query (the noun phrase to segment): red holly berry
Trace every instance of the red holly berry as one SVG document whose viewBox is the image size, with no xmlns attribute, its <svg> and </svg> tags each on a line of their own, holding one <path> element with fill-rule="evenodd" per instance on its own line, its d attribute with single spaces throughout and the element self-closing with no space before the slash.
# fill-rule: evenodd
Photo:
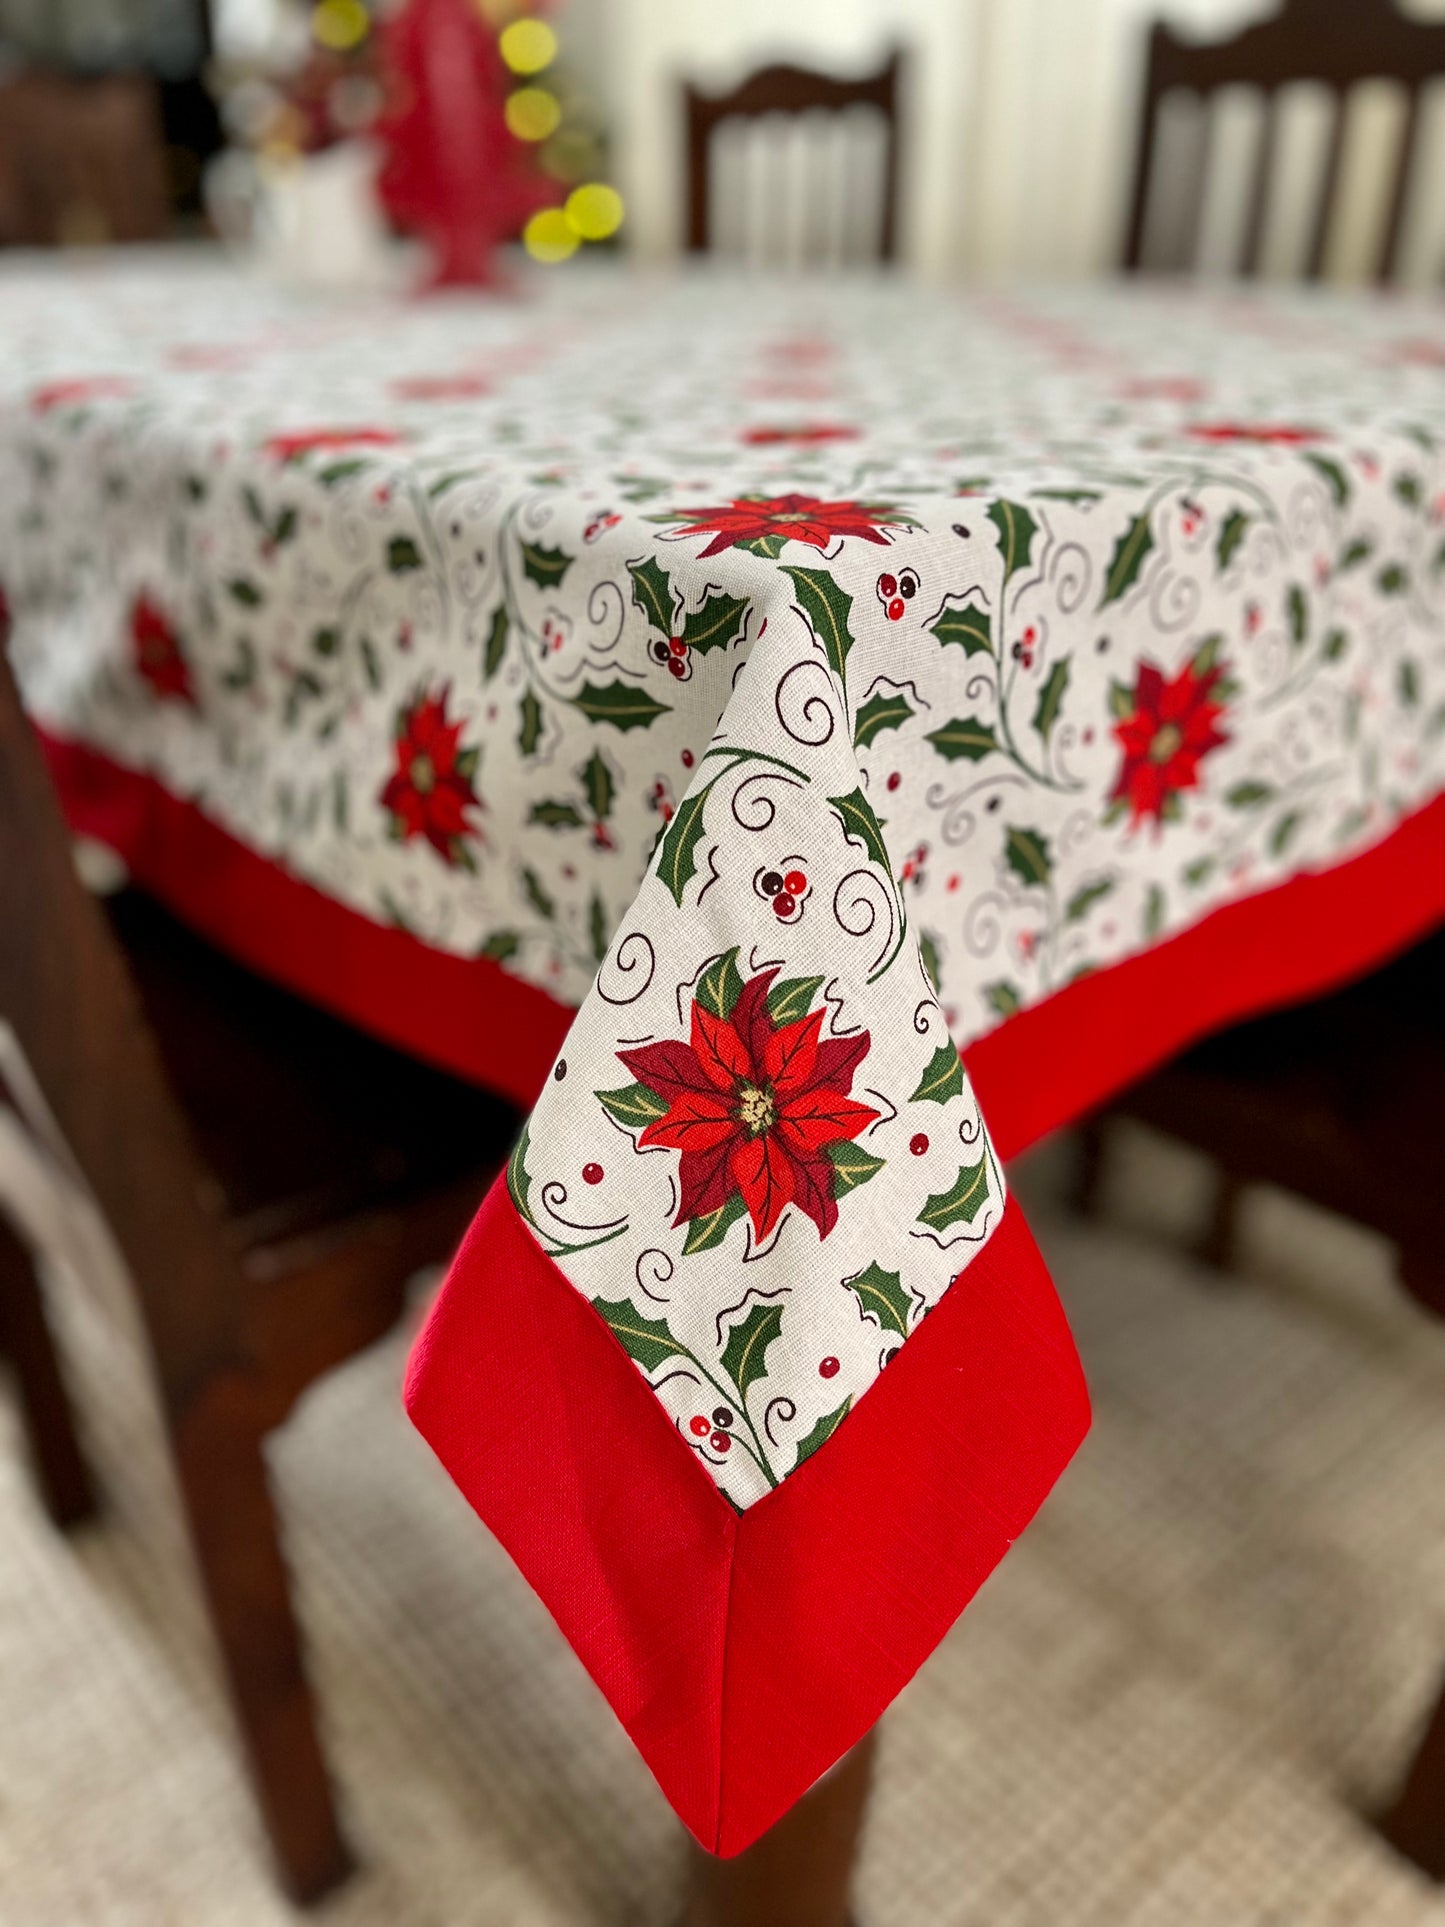
<svg viewBox="0 0 1445 1927">
<path fill-rule="evenodd" d="M 590 1185 L 596 1185 L 602 1181 L 604 1174 L 603 1168 L 599 1163 L 591 1162 L 583 1168 L 582 1175 L 585 1182 Z"/>
<path fill-rule="evenodd" d="M 687 651 L 687 644 L 681 636 L 673 636 L 669 639 L 668 647 L 671 654 L 675 657 L 683 657 Z"/>
<path fill-rule="evenodd" d="M 901 776 L 899 772 L 895 771 L 888 776 L 886 786 L 888 791 L 892 792 L 897 790 L 901 782 Z"/>
<path fill-rule="evenodd" d="M 683 661 L 674 657 L 669 659 L 668 666 L 670 673 L 677 679 L 682 680 L 686 673 L 686 669 Z"/>
<path fill-rule="evenodd" d="M 774 912 L 781 919 L 785 919 L 791 916 L 796 906 L 795 899 L 790 893 L 785 890 L 776 894 L 772 900 Z"/>
<path fill-rule="evenodd" d="M 695 1436 L 702 1437 L 707 1435 L 711 1429 L 711 1424 L 708 1418 L 703 1415 L 699 1414 L 693 1417 L 690 1422 L 690 1429 Z"/>
<path fill-rule="evenodd" d="M 906 605 L 901 598 L 895 597 L 887 603 L 886 613 L 889 620 L 894 621 L 901 619 L 905 612 Z"/>
<path fill-rule="evenodd" d="M 839 1360 L 833 1356 L 828 1356 L 821 1360 L 818 1368 L 820 1376 L 830 1379 L 836 1375 L 840 1368 Z"/>
<path fill-rule="evenodd" d="M 725 1454 L 730 1448 L 732 1441 L 728 1434 L 721 1430 L 714 1430 L 711 1435 L 710 1443 L 715 1451 Z"/>
<path fill-rule="evenodd" d="M 784 889 L 795 897 L 801 896 L 807 890 L 807 879 L 805 874 L 797 870 L 793 870 L 785 874 L 784 881 Z"/>
<path fill-rule="evenodd" d="M 693 767 L 694 761 L 693 753 L 689 749 L 684 749 L 681 753 L 681 761 L 684 767 L 689 769 Z"/>
<path fill-rule="evenodd" d="M 774 897 L 784 888 L 784 881 L 782 875 L 775 871 L 767 871 L 760 880 L 761 891 L 767 896 Z"/>
<path fill-rule="evenodd" d="M 926 1134 L 918 1133 L 912 1137 L 909 1148 L 913 1155 L 920 1156 L 925 1155 L 929 1148 L 929 1140 Z"/>
<path fill-rule="evenodd" d="M 885 573 L 879 575 L 877 582 L 877 591 L 884 599 L 891 599 L 897 596 L 897 580 L 891 573 Z"/>
</svg>

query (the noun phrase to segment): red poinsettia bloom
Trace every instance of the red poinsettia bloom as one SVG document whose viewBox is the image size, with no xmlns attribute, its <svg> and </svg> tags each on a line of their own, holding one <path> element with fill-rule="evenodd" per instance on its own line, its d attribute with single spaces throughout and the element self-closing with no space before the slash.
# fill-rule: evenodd
<svg viewBox="0 0 1445 1927">
<path fill-rule="evenodd" d="M 761 446 L 781 444 L 817 445 L 836 441 L 856 439 L 859 432 L 856 428 L 840 424 L 820 423 L 805 423 L 796 425 L 758 425 L 745 430 L 741 438 L 746 445 Z"/>
<path fill-rule="evenodd" d="M 196 703 L 189 670 L 177 633 L 166 615 L 147 594 L 141 593 L 133 602 L 130 619 L 133 659 L 136 670 L 158 699 Z"/>
<path fill-rule="evenodd" d="M 459 747 L 463 724 L 449 721 L 445 711 L 451 690 L 447 684 L 434 693 L 418 695 L 411 705 L 398 712 L 395 734 L 396 769 L 380 792 L 379 801 L 392 817 L 392 833 L 403 842 L 421 835 L 449 866 L 471 867 L 467 839 L 478 836 L 465 812 L 482 806 L 473 786 L 478 750 Z"/>
<path fill-rule="evenodd" d="M 745 497 L 717 507 L 671 510 L 657 519 L 686 522 L 683 534 L 710 533 L 714 539 L 698 553 L 701 559 L 734 547 L 764 542 L 773 554 L 788 540 L 824 549 L 835 536 L 854 536 L 882 546 L 889 540 L 886 527 L 906 520 L 892 505 L 846 501 L 826 501 L 797 493 L 776 497 Z"/>
<path fill-rule="evenodd" d="M 868 1031 L 841 1038 L 821 1038 L 824 1009 L 778 1026 L 769 1011 L 767 999 L 777 968 L 750 978 L 726 1018 L 693 1001 L 690 1042 L 665 1041 L 617 1054 L 629 1071 L 668 1107 L 665 1115 L 648 1124 L 638 1140 L 640 1148 L 660 1146 L 680 1151 L 678 1224 L 716 1212 L 737 1196 L 746 1208 L 759 1241 L 771 1234 L 787 1204 L 796 1203 L 825 1237 L 837 1220 L 836 1167 L 827 1150 L 855 1138 L 881 1114 L 849 1096 L 852 1079 L 871 1046 Z"/>
<path fill-rule="evenodd" d="M 134 384 L 127 377 L 111 376 L 91 376 L 56 381 L 38 388 L 31 395 L 31 407 L 36 414 L 43 414 L 61 406 L 77 406 L 92 400 L 124 397 L 132 392 Z"/>
<path fill-rule="evenodd" d="M 374 427 L 360 427 L 349 429 L 317 429 L 288 432 L 270 437 L 264 444 L 265 452 L 281 461 L 290 461 L 309 451 L 333 451 L 355 446 L 388 446 L 396 444 L 399 438 L 393 431 Z"/>
<path fill-rule="evenodd" d="M 392 391 L 399 399 L 413 401 L 438 401 L 476 399 L 491 393 L 491 385 L 486 377 L 475 373 L 429 376 L 423 375 L 395 378 L 391 385 Z"/>
<path fill-rule="evenodd" d="M 1322 431 L 1310 428 L 1279 424 L 1222 423 L 1192 424 L 1186 431 L 1195 438 L 1213 442 L 1239 441 L 1287 446 L 1297 446 L 1323 439 Z"/>
<path fill-rule="evenodd" d="M 1229 739 L 1217 725 L 1225 706 L 1212 698 L 1224 674 L 1223 666 L 1201 667 L 1198 657 L 1187 662 L 1172 680 L 1166 680 L 1158 666 L 1141 660 L 1131 708 L 1115 725 L 1113 732 L 1123 751 L 1123 760 L 1110 801 L 1128 806 L 1134 824 L 1150 816 L 1157 821 L 1172 813 L 1176 793 L 1199 786 L 1199 763 L 1206 754 Z"/>
</svg>

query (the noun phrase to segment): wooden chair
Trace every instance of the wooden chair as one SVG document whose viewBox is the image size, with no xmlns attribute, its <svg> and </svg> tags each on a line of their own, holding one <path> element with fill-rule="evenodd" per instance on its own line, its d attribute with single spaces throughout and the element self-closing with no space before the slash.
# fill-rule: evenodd
<svg viewBox="0 0 1445 1927">
<path fill-rule="evenodd" d="M 814 113 L 840 116 L 869 108 L 882 118 L 884 134 L 880 214 L 873 256 L 891 262 L 896 253 L 899 147 L 898 83 L 902 57 L 896 50 L 875 74 L 847 81 L 792 65 L 771 65 L 756 72 L 727 94 L 711 95 L 689 84 L 685 90 L 688 180 L 687 248 L 699 253 L 717 245 L 711 195 L 714 135 L 724 123 L 776 117 L 790 121 Z M 778 182 L 780 194 L 787 184 Z"/>
<path fill-rule="evenodd" d="M 265 1466 L 262 1442 L 317 1376 L 386 1332 L 400 1312 L 409 1276 L 453 1250 L 516 1128 L 511 1108 L 362 1036 L 230 964 L 133 891 L 101 904 L 79 885 L 60 812 L 0 646 L 0 1012 L 124 1258 L 147 1333 L 188 1523 L 255 1794 L 288 1892 L 310 1902 L 337 1881 L 349 1865 L 323 1761 Z M 74 1434 L 30 1253 L 0 1217 L 0 1334 L 13 1357 L 44 1498 L 56 1523 L 68 1526 L 91 1508 L 91 1483 Z"/>
<path fill-rule="evenodd" d="M 1414 162 L 1421 92 L 1428 81 L 1445 72 L 1445 23 L 1427 23 L 1407 17 L 1389 0 L 1285 0 L 1279 13 L 1220 43 L 1197 43 L 1182 37 L 1162 21 L 1154 23 L 1149 40 L 1142 116 L 1123 265 L 1130 269 L 1143 268 L 1151 192 L 1155 181 L 1161 106 L 1167 96 L 1181 91 L 1209 102 L 1223 88 L 1247 85 L 1265 96 L 1263 132 L 1254 161 L 1238 270 L 1248 276 L 1259 273 L 1282 108 L 1281 89 L 1298 81 L 1320 83 L 1331 92 L 1328 148 L 1305 260 L 1305 278 L 1318 279 L 1324 263 L 1339 180 L 1347 107 L 1353 87 L 1370 78 L 1396 81 L 1405 89 L 1405 115 L 1376 262 L 1376 278 L 1385 282 L 1397 272 L 1403 221 Z M 1190 173 L 1188 190 L 1166 266 L 1191 266 L 1197 248 L 1209 158 L 1211 119 L 1203 120 L 1203 149 Z"/>
<path fill-rule="evenodd" d="M 47 247 L 63 242 L 132 242 L 163 239 L 170 230 L 170 198 L 166 178 L 164 138 L 158 88 L 141 74 L 83 78 L 37 70 L 20 72 L 0 85 L 0 243 Z"/>
<path fill-rule="evenodd" d="M 1399 1280 L 1423 1308 L 1445 1318 L 1445 1017 L 1440 994 L 1445 981 L 1445 937 L 1441 932 L 1369 978 L 1326 998 L 1250 1022 L 1207 1041 L 1111 1101 L 1106 1113 L 1085 1128 L 1081 1206 L 1095 1209 L 1108 1119 L 1121 1116 L 1143 1122 L 1206 1153 L 1215 1167 L 1218 1189 L 1202 1255 L 1223 1267 L 1232 1259 L 1239 1197 L 1250 1183 L 1274 1184 L 1382 1233 L 1399 1247 Z M 1401 1791 L 1382 1821 L 1383 1832 L 1401 1851 L 1437 1878 L 1445 1879 L 1445 1695 L 1444 1691 Z"/>
</svg>

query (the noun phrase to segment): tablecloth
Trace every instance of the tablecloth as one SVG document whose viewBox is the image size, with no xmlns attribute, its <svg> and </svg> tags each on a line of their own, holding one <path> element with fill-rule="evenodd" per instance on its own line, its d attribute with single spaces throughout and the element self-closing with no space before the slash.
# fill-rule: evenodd
<svg viewBox="0 0 1445 1927">
<path fill-rule="evenodd" d="M 18 671 L 74 823 L 115 843 L 141 880 L 238 955 L 377 1030 L 533 1106 L 505 1177 L 484 1203 L 415 1351 L 406 1390 L 412 1417 L 552 1611 L 693 1832 L 718 1852 L 743 1848 L 874 1722 L 1028 1522 L 1087 1429 L 1087 1395 L 1064 1320 L 1001 1161 L 1208 1027 L 1364 968 L 1445 913 L 1445 397 L 1441 306 L 1164 286 L 965 296 L 898 285 L 581 272 L 512 299 L 307 304 L 201 259 L 75 271 L 25 265 L 1 280 L 0 565 Z"/>
</svg>

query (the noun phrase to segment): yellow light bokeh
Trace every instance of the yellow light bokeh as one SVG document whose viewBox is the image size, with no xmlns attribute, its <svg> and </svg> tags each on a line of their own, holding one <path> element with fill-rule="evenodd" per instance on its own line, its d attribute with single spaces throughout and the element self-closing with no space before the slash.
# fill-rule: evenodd
<svg viewBox="0 0 1445 1927">
<path fill-rule="evenodd" d="M 618 230 L 624 217 L 624 206 L 621 195 L 609 185 L 593 182 L 579 186 L 569 196 L 565 204 L 565 216 L 572 229 L 584 241 L 606 240 Z"/>
<path fill-rule="evenodd" d="M 579 238 L 565 212 L 557 207 L 539 211 L 530 218 L 523 232 L 523 245 L 534 260 L 545 263 L 556 263 L 568 258 L 579 247 Z"/>
<path fill-rule="evenodd" d="M 525 87 L 510 93 L 505 104 L 505 118 L 509 131 L 519 139 L 530 142 L 542 142 L 554 132 L 561 120 L 561 107 L 555 96 L 546 90 L 538 87 Z"/>
<path fill-rule="evenodd" d="M 498 44 L 503 60 L 513 72 L 523 75 L 535 74 L 546 68 L 556 56 L 558 44 L 556 34 L 548 23 L 534 17 L 523 17 L 514 20 L 501 32 Z"/>
<path fill-rule="evenodd" d="M 369 11 L 361 0 L 320 0 L 311 13 L 311 33 L 317 42 L 331 51 L 345 52 L 357 47 L 370 31 L 371 23 Z"/>
</svg>

